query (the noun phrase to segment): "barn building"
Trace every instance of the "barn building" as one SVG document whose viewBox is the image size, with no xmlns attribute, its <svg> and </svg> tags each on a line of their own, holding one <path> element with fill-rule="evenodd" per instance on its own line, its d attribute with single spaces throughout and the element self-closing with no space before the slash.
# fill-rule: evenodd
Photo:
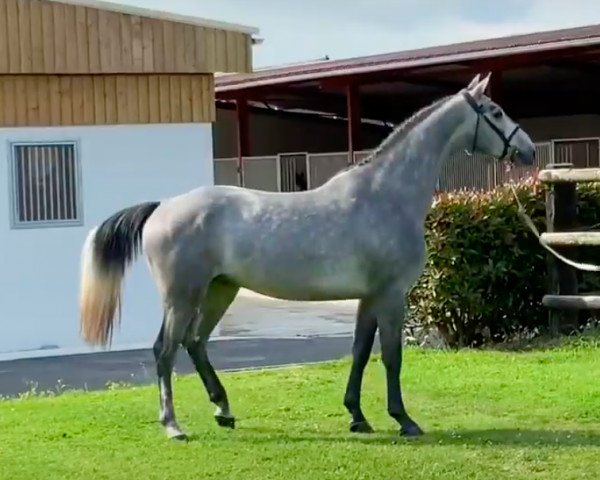
<svg viewBox="0 0 600 480">
<path fill-rule="evenodd" d="M 78 315 L 79 255 L 87 232 L 110 214 L 134 203 L 170 196 L 214 181 L 212 124 L 215 119 L 214 77 L 216 72 L 245 74 L 251 72 L 255 28 L 199 18 L 192 18 L 96 0 L 0 0 L 0 213 L 0 294 L 1 316 L 0 355 L 18 352 L 30 356 L 43 351 L 54 353 L 87 350 L 79 337 Z M 151 344 L 160 326 L 161 312 L 158 297 L 144 263 L 138 261 L 125 287 L 123 325 L 114 342 L 114 348 Z"/>
<path fill-rule="evenodd" d="M 550 31 L 334 61 L 327 59 L 240 74 L 219 75 L 216 82 L 217 120 L 215 127 L 215 174 L 217 183 L 236 184 L 267 190 L 288 191 L 316 187 L 348 164 L 364 156 L 388 134 L 393 126 L 435 99 L 464 87 L 476 73 L 494 72 L 489 93 L 530 133 L 538 148 L 538 168 L 552 162 L 570 162 L 578 166 L 598 165 L 600 128 L 600 24 L 583 27 Z M 528 175 L 530 171 L 517 169 L 509 176 L 503 167 L 488 158 L 457 154 L 446 163 L 439 180 L 440 190 L 450 190 L 462 187 L 488 189 L 516 176 Z"/>
</svg>

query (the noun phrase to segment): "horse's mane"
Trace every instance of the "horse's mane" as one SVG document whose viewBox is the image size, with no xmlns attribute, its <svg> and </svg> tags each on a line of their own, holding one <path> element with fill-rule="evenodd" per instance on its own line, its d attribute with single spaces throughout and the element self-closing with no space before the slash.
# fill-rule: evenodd
<svg viewBox="0 0 600 480">
<path fill-rule="evenodd" d="M 373 152 L 359 162 L 350 165 L 341 171 L 341 173 L 370 163 L 388 148 L 391 144 L 404 139 L 410 133 L 414 127 L 429 117 L 435 111 L 443 105 L 452 96 L 444 96 L 419 110 L 399 124 L 379 145 Z"/>
</svg>

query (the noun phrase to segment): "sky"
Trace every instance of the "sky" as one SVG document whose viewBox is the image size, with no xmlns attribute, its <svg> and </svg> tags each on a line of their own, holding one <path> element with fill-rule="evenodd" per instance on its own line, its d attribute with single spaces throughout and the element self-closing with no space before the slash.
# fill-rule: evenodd
<svg viewBox="0 0 600 480">
<path fill-rule="evenodd" d="M 259 68 L 313 60 L 327 56 L 333 59 L 345 58 L 515 34 L 572 27 L 600 23 L 600 0 L 314 0 L 112 0 L 129 4 L 257 27 L 265 43 L 254 47 L 254 67 Z"/>
</svg>

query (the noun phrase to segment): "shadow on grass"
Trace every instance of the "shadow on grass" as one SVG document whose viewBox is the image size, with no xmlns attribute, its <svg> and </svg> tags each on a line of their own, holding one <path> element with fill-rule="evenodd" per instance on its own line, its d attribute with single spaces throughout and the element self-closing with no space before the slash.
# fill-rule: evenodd
<svg viewBox="0 0 600 480">
<path fill-rule="evenodd" d="M 533 447 L 600 447 L 600 431 L 537 430 L 517 429 L 454 430 L 450 431 L 436 430 L 425 433 L 422 437 L 409 439 L 400 436 L 397 430 L 380 430 L 372 434 L 347 434 L 315 432 L 310 432 L 299 433 L 295 431 L 289 431 L 257 427 L 246 427 L 239 430 L 244 433 L 243 437 L 232 437 L 233 441 L 249 441 L 256 444 L 283 443 L 303 443 L 320 442 L 336 444 L 346 444 L 355 442 L 369 445 L 410 444 L 416 446 L 427 446 L 434 445 L 447 446 L 458 445 L 522 447 L 526 446 Z M 200 440 L 194 434 L 189 440 Z"/>
</svg>

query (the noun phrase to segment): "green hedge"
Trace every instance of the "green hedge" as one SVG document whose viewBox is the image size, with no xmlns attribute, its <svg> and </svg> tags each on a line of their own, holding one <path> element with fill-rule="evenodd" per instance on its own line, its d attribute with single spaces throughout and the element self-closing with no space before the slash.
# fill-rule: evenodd
<svg viewBox="0 0 600 480">
<path fill-rule="evenodd" d="M 530 333 L 544 330 L 547 324 L 548 314 L 540 302 L 547 289 L 546 278 L 546 252 L 518 215 L 517 204 L 509 187 L 500 187 L 490 192 L 474 192 L 464 191 L 440 195 L 427 219 L 428 262 L 424 274 L 409 296 L 409 319 L 426 327 L 435 326 L 451 346 L 463 346 L 502 341 L 517 334 Z M 541 232 L 546 231 L 545 210 L 545 187 L 530 180 L 516 185 L 519 198 Z M 578 218 L 582 226 L 600 223 L 600 186 L 578 185 Z M 582 290 L 596 288 L 600 274 L 582 277 Z M 600 262 L 600 256 L 597 251 L 580 253 L 579 260 Z"/>
</svg>

